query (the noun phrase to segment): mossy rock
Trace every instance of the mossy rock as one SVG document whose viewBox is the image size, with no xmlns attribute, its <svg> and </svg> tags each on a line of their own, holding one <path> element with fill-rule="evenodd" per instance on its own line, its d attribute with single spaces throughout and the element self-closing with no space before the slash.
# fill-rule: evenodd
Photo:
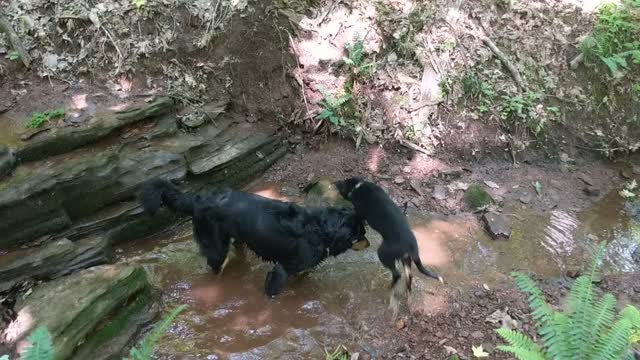
<svg viewBox="0 0 640 360">
<path fill-rule="evenodd" d="M 479 185 L 477 184 L 471 184 L 465 192 L 463 198 L 466 205 L 470 208 L 475 210 L 491 204 L 495 201 L 490 194 Z"/>
</svg>

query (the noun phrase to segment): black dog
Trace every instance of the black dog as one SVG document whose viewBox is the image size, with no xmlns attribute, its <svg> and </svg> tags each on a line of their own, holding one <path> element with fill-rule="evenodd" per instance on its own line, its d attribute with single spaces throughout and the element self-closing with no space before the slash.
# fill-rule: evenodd
<svg viewBox="0 0 640 360">
<path fill-rule="evenodd" d="M 207 196 L 185 193 L 181 192 L 175 185 L 165 180 L 154 180 L 144 185 L 140 198 L 146 213 L 152 215 L 163 205 L 179 213 L 192 216 L 195 239 L 213 271 L 217 273 L 223 268 L 231 240 L 240 241 L 244 243 L 263 260 L 275 263 L 273 270 L 268 273 L 265 282 L 265 291 L 268 296 L 274 296 L 280 293 L 288 276 L 311 269 L 330 256 L 336 256 L 345 252 L 351 248 L 358 250 L 367 247 L 369 243 L 365 236 L 364 222 L 351 209 L 341 208 L 306 208 L 290 203 L 270 199 L 249 193 L 227 189 Z"/>
<path fill-rule="evenodd" d="M 396 285 L 401 276 L 398 267 L 403 266 L 405 277 L 405 288 L 408 294 L 411 290 L 412 275 L 410 270 L 413 262 L 418 270 L 426 276 L 443 281 L 438 274 L 424 267 L 419 257 L 416 239 L 403 213 L 382 188 L 359 177 L 354 177 L 345 180 L 336 182 L 335 185 L 342 196 L 353 203 L 357 215 L 363 218 L 375 230 L 381 234 L 383 241 L 377 252 L 380 261 L 392 274 L 392 291 L 390 305 L 394 312 L 394 319 L 397 314 L 398 304 Z"/>
</svg>

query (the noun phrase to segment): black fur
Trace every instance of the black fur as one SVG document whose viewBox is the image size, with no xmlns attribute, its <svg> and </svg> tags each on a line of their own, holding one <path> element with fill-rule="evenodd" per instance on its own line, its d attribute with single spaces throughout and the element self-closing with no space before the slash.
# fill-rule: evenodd
<svg viewBox="0 0 640 360">
<path fill-rule="evenodd" d="M 206 196 L 184 193 L 171 183 L 164 180 L 154 180 L 144 185 L 140 198 L 146 213 L 152 215 L 163 205 L 177 212 L 192 216 L 195 239 L 213 271 L 219 272 L 227 254 L 232 238 L 243 242 L 262 259 L 275 263 L 273 270 L 266 275 L 265 291 L 268 296 L 275 296 L 280 292 L 288 276 L 313 268 L 329 256 L 336 256 L 345 252 L 357 241 L 366 241 L 364 224 L 353 210 L 344 208 L 305 208 L 292 203 L 283 202 L 240 191 L 226 190 Z"/>
<path fill-rule="evenodd" d="M 436 273 L 424 267 L 419 257 L 416 239 L 403 213 L 382 188 L 359 177 L 353 177 L 334 183 L 342 196 L 353 203 L 356 213 L 365 220 L 375 230 L 381 234 L 383 241 L 378 250 L 378 256 L 381 262 L 392 274 L 392 289 L 401 276 L 400 272 L 396 266 L 396 262 L 401 262 L 407 274 L 406 290 L 411 291 L 411 262 L 415 265 L 420 272 L 429 277 L 442 281 L 441 277 Z"/>
</svg>

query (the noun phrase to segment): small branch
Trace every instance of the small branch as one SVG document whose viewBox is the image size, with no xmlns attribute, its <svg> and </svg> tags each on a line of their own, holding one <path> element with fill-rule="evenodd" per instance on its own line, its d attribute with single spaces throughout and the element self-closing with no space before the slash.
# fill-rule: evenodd
<svg viewBox="0 0 640 360">
<path fill-rule="evenodd" d="M 510 72 L 517 85 L 521 90 L 525 89 L 524 83 L 518 71 L 512 63 L 508 59 L 504 53 L 497 47 L 493 41 L 486 36 L 482 36 L 481 41 L 488 47 L 489 47 L 494 54 Z"/>
<path fill-rule="evenodd" d="M 14 31 L 8 19 L 1 15 L 0 16 L 0 32 L 3 32 L 7 34 L 10 42 L 15 51 L 20 55 L 20 59 L 27 69 L 29 68 L 32 60 L 29 54 L 22 44 L 21 40 L 18 36 Z"/>
<path fill-rule="evenodd" d="M 284 30 L 288 33 L 289 41 L 293 50 L 295 59 L 296 60 L 297 68 L 295 68 L 299 71 L 301 69 L 299 61 L 299 54 L 295 45 L 295 43 L 291 35 L 288 31 Z M 307 116 L 310 112 L 310 111 L 308 103 L 305 92 L 304 83 L 304 79 L 301 74 L 301 76 L 300 83 L 302 95 L 304 102 L 307 114 Z"/>
<path fill-rule="evenodd" d="M 445 100 L 437 100 L 435 101 L 428 101 L 420 103 L 417 105 L 411 108 L 407 109 L 404 109 L 410 113 L 417 111 L 425 107 L 430 106 L 435 106 L 440 104 Z"/>
<path fill-rule="evenodd" d="M 408 148 L 422 153 L 427 155 L 431 155 L 431 152 L 418 145 L 407 140 L 400 140 L 400 144 Z"/>
<path fill-rule="evenodd" d="M 577 69 L 577 68 L 580 64 L 583 61 L 584 57 L 583 53 L 579 53 L 573 60 L 571 60 L 569 64 L 571 69 L 573 70 Z"/>
</svg>

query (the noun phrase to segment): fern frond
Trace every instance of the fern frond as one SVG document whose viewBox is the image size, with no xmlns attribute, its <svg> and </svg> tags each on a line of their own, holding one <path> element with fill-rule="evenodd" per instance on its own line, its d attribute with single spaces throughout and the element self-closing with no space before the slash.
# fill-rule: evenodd
<svg viewBox="0 0 640 360">
<path fill-rule="evenodd" d="M 593 345 L 590 337 L 591 331 L 591 317 L 593 310 L 593 297 L 591 276 L 582 276 L 575 280 L 570 292 L 568 302 L 568 315 L 571 323 L 569 343 L 566 345 L 570 347 L 572 353 L 579 359 L 583 359 L 588 349 Z"/>
<path fill-rule="evenodd" d="M 590 324 L 591 322 L 590 338 L 592 343 L 588 344 L 589 349 L 586 353 L 591 353 L 596 341 L 597 337 L 605 333 L 605 331 L 611 327 L 615 317 L 615 309 L 616 299 L 612 294 L 606 293 L 597 304 L 594 305 L 592 310 Z"/>
<path fill-rule="evenodd" d="M 21 360 L 51 360 L 54 356 L 52 339 L 49 332 L 45 326 L 39 326 L 27 338 L 31 345 L 21 352 Z"/>
<path fill-rule="evenodd" d="M 627 306 L 620 314 L 619 318 L 605 335 L 600 337 L 595 345 L 595 352 L 592 357 L 593 359 L 612 360 L 620 359 L 629 348 L 629 336 L 634 325 L 634 322 L 637 321 L 640 316 L 637 309 L 632 306 Z"/>
<path fill-rule="evenodd" d="M 532 311 L 532 315 L 539 329 L 552 324 L 553 317 L 553 313 L 546 303 L 542 293 L 534 281 L 524 274 L 518 272 L 514 272 L 510 274 L 515 280 L 517 287 L 524 293 L 530 296 L 528 298 L 529 305 Z"/>
<path fill-rule="evenodd" d="M 515 346 L 511 346 L 499 345 L 496 349 L 513 354 L 518 360 L 547 360 L 542 352 L 531 350 L 526 350 Z"/>
<path fill-rule="evenodd" d="M 552 359 L 561 359 L 565 360 L 574 359 L 575 352 L 572 350 L 570 333 L 571 329 L 571 322 L 568 316 L 562 313 L 555 312 L 553 314 L 553 319 L 551 325 L 548 330 L 541 330 L 540 333 L 545 332 L 546 335 L 541 335 L 548 353 Z"/>
<path fill-rule="evenodd" d="M 509 345 L 514 347 L 529 351 L 539 352 L 542 353 L 541 347 L 528 337 L 522 333 L 508 329 L 503 328 L 495 330 L 503 339 L 509 343 Z"/>
<path fill-rule="evenodd" d="M 150 359 L 155 346 L 164 334 L 164 333 L 179 314 L 181 312 L 186 308 L 186 305 L 180 305 L 170 312 L 171 313 L 161 320 L 147 336 L 139 342 L 138 347 L 130 350 L 131 359 L 138 360 L 143 360 Z"/>
<path fill-rule="evenodd" d="M 607 246 L 607 242 L 603 241 L 596 247 L 591 266 L 591 271 L 589 276 L 591 280 L 591 283 L 598 281 L 600 273 L 600 268 L 602 264 L 606 254 Z"/>
</svg>

